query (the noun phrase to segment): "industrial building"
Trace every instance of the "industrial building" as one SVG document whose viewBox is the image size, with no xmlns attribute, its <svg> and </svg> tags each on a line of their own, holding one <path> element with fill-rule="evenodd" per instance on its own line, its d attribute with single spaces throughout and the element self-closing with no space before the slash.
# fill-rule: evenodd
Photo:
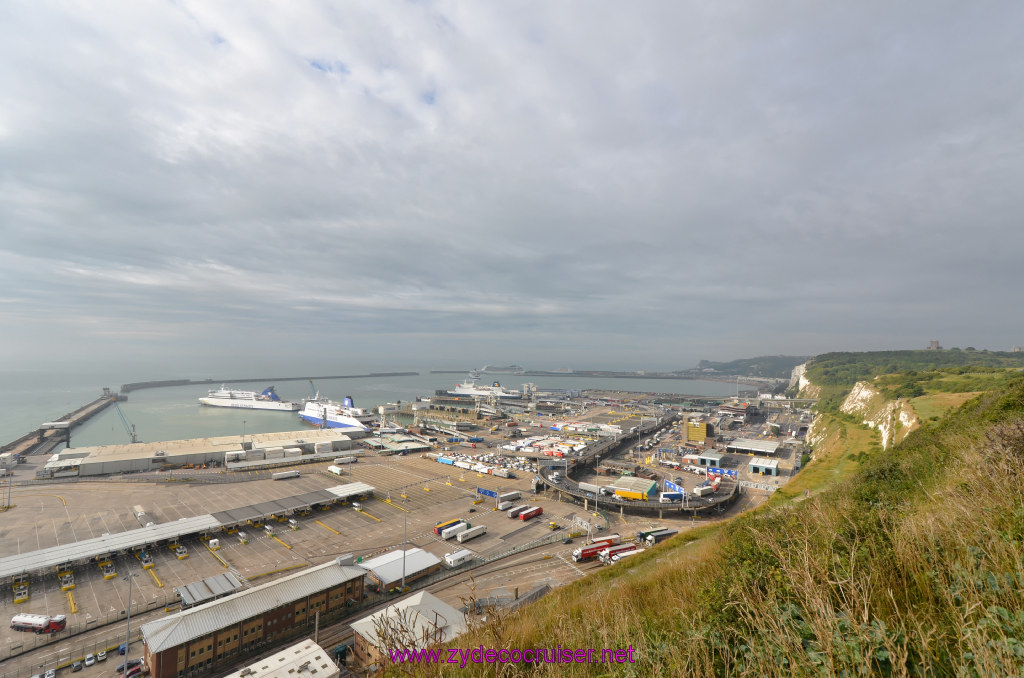
<svg viewBox="0 0 1024 678">
<path fill-rule="evenodd" d="M 711 450 L 700 453 L 698 456 L 698 465 L 710 467 L 720 467 L 724 454 L 721 453 L 714 450 Z"/>
<path fill-rule="evenodd" d="M 467 626 L 464 614 L 425 591 L 407 597 L 381 611 L 352 623 L 351 627 L 354 632 L 353 652 L 358 666 L 369 666 L 379 663 L 385 656 L 386 649 L 420 649 L 438 643 L 448 642 L 466 631 Z M 383 627 L 388 629 L 390 638 L 381 638 L 377 632 Z"/>
<path fill-rule="evenodd" d="M 363 600 L 365 570 L 352 564 L 350 555 L 254 588 L 141 625 L 141 632 L 145 646 L 144 658 L 153 678 L 183 678 L 209 669 L 216 663 L 274 642 L 275 638 L 306 630 L 314 616 L 342 610 Z"/>
<path fill-rule="evenodd" d="M 686 423 L 686 440 L 690 442 L 699 443 L 704 443 L 707 439 L 713 435 L 713 426 L 701 419 L 689 419 Z"/>
<path fill-rule="evenodd" d="M 317 678 L 338 678 L 341 674 L 340 668 L 335 665 L 330 656 L 329 652 L 311 640 L 305 639 L 273 655 L 264 658 L 236 672 L 228 674 L 222 678 L 278 678 L 286 676 Z"/>
<path fill-rule="evenodd" d="M 374 582 L 384 591 L 401 582 L 404 576 L 405 583 L 410 582 L 433 573 L 441 569 L 441 559 L 429 552 L 419 548 L 414 548 L 403 551 L 399 548 L 372 559 L 361 563 L 361 567 L 369 571 L 369 577 Z"/>
<path fill-rule="evenodd" d="M 731 452 L 738 452 L 751 454 L 768 455 L 774 455 L 782 444 L 777 441 L 771 440 L 743 439 L 738 439 L 727 444 L 727 450 Z"/>
<path fill-rule="evenodd" d="M 750 473 L 755 474 L 777 476 L 779 473 L 779 461 L 776 459 L 770 459 L 755 457 L 750 461 L 749 468 Z"/>
<path fill-rule="evenodd" d="M 608 486 L 614 490 L 616 494 L 623 492 L 644 494 L 651 498 L 655 497 L 657 493 L 657 481 L 653 479 L 648 479 L 636 477 L 624 476 L 611 482 Z"/>
<path fill-rule="evenodd" d="M 37 478 L 50 478 L 105 475 L 151 471 L 182 467 L 227 466 L 240 462 L 243 466 L 253 461 L 265 465 L 276 457 L 280 463 L 297 463 L 308 460 L 330 459 L 333 452 L 347 450 L 352 447 L 351 433 L 341 433 L 336 429 L 317 429 L 289 432 L 191 439 L 76 448 L 68 448 L 52 456 L 46 465 L 37 471 Z"/>
</svg>

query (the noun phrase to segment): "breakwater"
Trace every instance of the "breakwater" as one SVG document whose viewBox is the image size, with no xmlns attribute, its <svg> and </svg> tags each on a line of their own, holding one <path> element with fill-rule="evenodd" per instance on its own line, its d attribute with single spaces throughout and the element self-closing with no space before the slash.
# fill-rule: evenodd
<svg viewBox="0 0 1024 678">
<path fill-rule="evenodd" d="M 150 388 L 196 385 L 277 382 L 316 380 L 348 379 L 357 378 L 418 376 L 419 372 L 374 372 L 363 374 L 322 376 L 282 377 L 238 378 L 208 378 L 200 380 L 186 379 L 146 381 L 122 384 L 120 388 L 120 393 L 128 393 L 132 391 Z"/>
</svg>

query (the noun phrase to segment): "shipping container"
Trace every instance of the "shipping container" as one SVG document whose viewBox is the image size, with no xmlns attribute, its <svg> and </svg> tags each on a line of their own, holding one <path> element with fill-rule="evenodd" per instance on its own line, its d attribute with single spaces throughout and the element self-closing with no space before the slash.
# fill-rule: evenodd
<svg viewBox="0 0 1024 678">
<path fill-rule="evenodd" d="M 438 462 L 447 465 L 454 465 L 455 460 L 451 458 L 445 457 L 442 456 L 437 459 Z"/>
<path fill-rule="evenodd" d="M 538 506 L 539 507 L 531 507 L 524 511 L 519 513 L 518 517 L 521 521 L 525 521 L 543 514 L 543 508 Z"/>
<path fill-rule="evenodd" d="M 478 525 L 457 534 L 457 539 L 459 543 L 463 543 L 478 536 L 485 534 L 487 530 L 485 525 Z"/>
<path fill-rule="evenodd" d="M 298 471 L 293 470 L 291 471 L 285 471 L 274 473 L 271 476 L 273 480 L 281 480 L 300 477 L 301 473 Z"/>
<path fill-rule="evenodd" d="M 446 528 L 439 534 L 443 540 L 448 540 L 462 532 L 464 532 L 469 529 L 470 525 L 467 523 L 461 521 L 456 524 Z"/>
</svg>

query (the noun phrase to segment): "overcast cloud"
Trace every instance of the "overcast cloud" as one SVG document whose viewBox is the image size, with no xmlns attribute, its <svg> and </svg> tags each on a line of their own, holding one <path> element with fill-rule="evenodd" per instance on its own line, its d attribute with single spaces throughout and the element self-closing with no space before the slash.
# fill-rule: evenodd
<svg viewBox="0 0 1024 678">
<path fill-rule="evenodd" d="M 172 368 L 295 357 L 330 366 L 519 363 L 533 367 L 689 367 L 701 358 L 923 347 L 930 340 L 1002 350 L 1024 343 L 1021 313 L 1024 194 L 1024 6 L 1019 3 L 907 2 L 632 3 L 588 2 L 123 2 L 61 3 L 32 0 L 0 4 L 0 349 L 8 366 L 52 359 L 162 361 Z"/>
</svg>

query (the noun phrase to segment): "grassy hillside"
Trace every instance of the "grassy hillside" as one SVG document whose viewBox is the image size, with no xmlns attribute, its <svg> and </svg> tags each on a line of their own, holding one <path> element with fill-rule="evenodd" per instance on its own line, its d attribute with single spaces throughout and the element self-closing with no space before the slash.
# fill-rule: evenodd
<svg viewBox="0 0 1024 678">
<path fill-rule="evenodd" d="M 794 367 L 803 363 L 809 359 L 805 356 L 761 356 L 753 358 L 741 359 L 728 362 L 714 362 L 701 360 L 695 369 L 700 370 L 709 369 L 721 374 L 771 378 L 788 379 Z"/>
<path fill-rule="evenodd" d="M 419 666 L 416 675 L 647 676 L 774 676 L 871 675 L 894 676 L 1024 676 L 1024 379 L 1017 376 L 996 392 L 984 394 L 909 435 L 902 443 L 884 453 L 866 449 L 852 474 L 835 473 L 831 486 L 807 499 L 793 492 L 779 493 L 767 506 L 723 524 L 701 528 L 554 592 L 536 604 L 506 617 L 499 615 L 452 644 L 461 648 L 635 648 L 636 663 L 616 665 L 582 664 Z M 390 669 L 393 674 L 406 673 L 407 667 Z"/>
</svg>

